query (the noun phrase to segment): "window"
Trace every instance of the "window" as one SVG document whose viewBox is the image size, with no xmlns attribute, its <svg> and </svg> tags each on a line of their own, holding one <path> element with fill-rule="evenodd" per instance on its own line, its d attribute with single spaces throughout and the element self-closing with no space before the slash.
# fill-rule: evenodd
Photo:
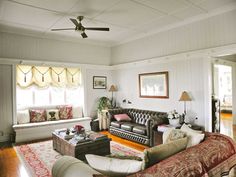
<svg viewBox="0 0 236 177">
<path fill-rule="evenodd" d="M 79 106 L 83 104 L 83 93 L 80 84 L 80 70 L 77 68 L 59 68 L 45 67 L 31 66 L 17 65 L 17 84 L 16 93 L 17 109 L 21 109 L 26 107 L 37 106 L 58 105 L 69 104 L 75 106 Z"/>
</svg>

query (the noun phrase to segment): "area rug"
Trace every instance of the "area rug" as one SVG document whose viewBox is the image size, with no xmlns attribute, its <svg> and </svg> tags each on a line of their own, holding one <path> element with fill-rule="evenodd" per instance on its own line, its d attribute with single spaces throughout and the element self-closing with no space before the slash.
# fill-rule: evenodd
<svg viewBox="0 0 236 177">
<path fill-rule="evenodd" d="M 30 177 L 51 177 L 51 171 L 52 167 L 56 160 L 60 158 L 62 156 L 57 151 L 53 150 L 52 143 L 51 139 L 50 141 L 44 141 L 36 143 L 33 143 L 16 146 L 14 147 L 20 160 L 21 160 L 25 167 L 27 172 Z M 137 156 L 142 157 L 143 153 L 139 151 L 112 141 L 111 144 L 111 153 L 113 154 Z"/>
</svg>

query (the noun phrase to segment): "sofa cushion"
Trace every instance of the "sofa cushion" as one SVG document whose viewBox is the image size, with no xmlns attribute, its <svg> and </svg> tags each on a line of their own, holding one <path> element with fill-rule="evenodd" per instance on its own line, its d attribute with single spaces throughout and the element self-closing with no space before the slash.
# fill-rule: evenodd
<svg viewBox="0 0 236 177">
<path fill-rule="evenodd" d="M 29 123 L 30 121 L 29 110 L 26 109 L 24 110 L 17 111 L 17 123 L 20 124 Z"/>
<path fill-rule="evenodd" d="M 146 135 L 146 127 L 144 126 L 134 126 L 132 131 L 135 133 L 143 135 Z"/>
<path fill-rule="evenodd" d="M 59 115 L 60 119 L 71 119 L 73 117 L 72 106 L 67 105 L 64 105 L 56 107 L 59 109 Z"/>
<path fill-rule="evenodd" d="M 123 122 L 113 121 L 111 122 L 111 126 L 118 128 L 120 128 L 122 123 Z"/>
<path fill-rule="evenodd" d="M 130 122 L 131 120 L 131 118 L 126 114 L 117 114 L 113 116 L 115 117 L 114 118 L 118 121 L 125 121 Z"/>
<path fill-rule="evenodd" d="M 30 122 L 41 122 L 46 121 L 46 110 L 44 109 L 32 109 L 34 110 L 29 110 L 30 116 Z"/>
<path fill-rule="evenodd" d="M 91 167 L 103 174 L 109 176 L 117 177 L 120 176 L 126 176 L 130 174 L 135 173 L 142 170 L 142 168 L 143 162 L 141 161 L 125 159 L 120 159 L 105 157 L 91 154 L 87 154 L 86 156 L 85 154 L 88 163 Z"/>
<path fill-rule="evenodd" d="M 164 142 L 164 137 L 163 140 L 163 144 L 173 141 L 183 138 L 187 136 L 186 133 L 178 129 L 170 129 L 166 131 L 163 133 L 163 137 L 165 135 L 166 137 Z"/>
<path fill-rule="evenodd" d="M 59 110 L 57 109 L 48 109 L 47 111 L 46 109 L 47 115 L 47 119 L 48 121 L 59 120 Z"/>
<path fill-rule="evenodd" d="M 188 143 L 187 147 L 190 147 L 198 144 L 204 139 L 205 135 L 206 134 L 202 134 L 201 131 L 197 131 L 192 129 L 187 126 L 188 125 L 183 124 L 181 128 L 181 130 L 187 134 L 188 139 Z"/>
<path fill-rule="evenodd" d="M 149 167 L 179 152 L 186 149 L 187 144 L 188 140 L 186 136 L 185 138 L 184 138 L 174 141 L 164 144 L 160 145 L 147 149 L 145 149 L 144 154 L 144 169 Z"/>
<path fill-rule="evenodd" d="M 125 123 L 121 124 L 121 129 L 129 131 L 132 131 L 134 125 L 131 123 L 127 123 L 123 122 Z"/>
</svg>

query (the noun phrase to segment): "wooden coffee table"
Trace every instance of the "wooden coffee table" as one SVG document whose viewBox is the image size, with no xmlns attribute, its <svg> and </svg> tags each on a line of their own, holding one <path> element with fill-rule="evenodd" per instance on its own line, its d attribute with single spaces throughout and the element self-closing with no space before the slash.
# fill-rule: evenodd
<svg viewBox="0 0 236 177">
<path fill-rule="evenodd" d="M 110 154 L 110 143 L 111 139 L 110 138 L 106 138 L 99 140 L 94 141 L 90 140 L 89 141 L 75 144 L 71 143 L 67 140 L 66 140 L 61 136 L 58 134 L 54 132 L 52 134 L 53 144 L 53 148 L 57 151 L 63 155 L 65 155 L 72 156 L 81 160 L 84 161 L 86 160 L 85 155 L 88 154 L 92 154 L 104 156 Z"/>
</svg>

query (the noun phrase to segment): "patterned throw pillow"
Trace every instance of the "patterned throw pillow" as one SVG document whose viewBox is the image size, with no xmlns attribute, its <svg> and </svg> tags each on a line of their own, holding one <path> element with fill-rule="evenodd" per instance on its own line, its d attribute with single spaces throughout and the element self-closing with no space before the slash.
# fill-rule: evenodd
<svg viewBox="0 0 236 177">
<path fill-rule="evenodd" d="M 50 110 L 46 110 L 47 114 L 47 120 L 50 121 L 59 120 L 59 110 L 57 109 L 48 109 Z"/>
<path fill-rule="evenodd" d="M 186 137 L 186 133 L 178 129 L 172 129 L 167 138 L 165 143 L 168 143 L 182 138 Z"/>
<path fill-rule="evenodd" d="M 66 105 L 62 105 L 64 106 L 60 106 L 56 107 L 59 109 L 59 118 L 62 119 L 71 119 L 73 117 L 72 110 L 72 106 Z"/>
<path fill-rule="evenodd" d="M 32 109 L 34 110 L 29 110 L 30 114 L 30 121 L 31 123 L 36 122 L 41 122 L 46 121 L 46 110 L 44 109 Z"/>
</svg>

